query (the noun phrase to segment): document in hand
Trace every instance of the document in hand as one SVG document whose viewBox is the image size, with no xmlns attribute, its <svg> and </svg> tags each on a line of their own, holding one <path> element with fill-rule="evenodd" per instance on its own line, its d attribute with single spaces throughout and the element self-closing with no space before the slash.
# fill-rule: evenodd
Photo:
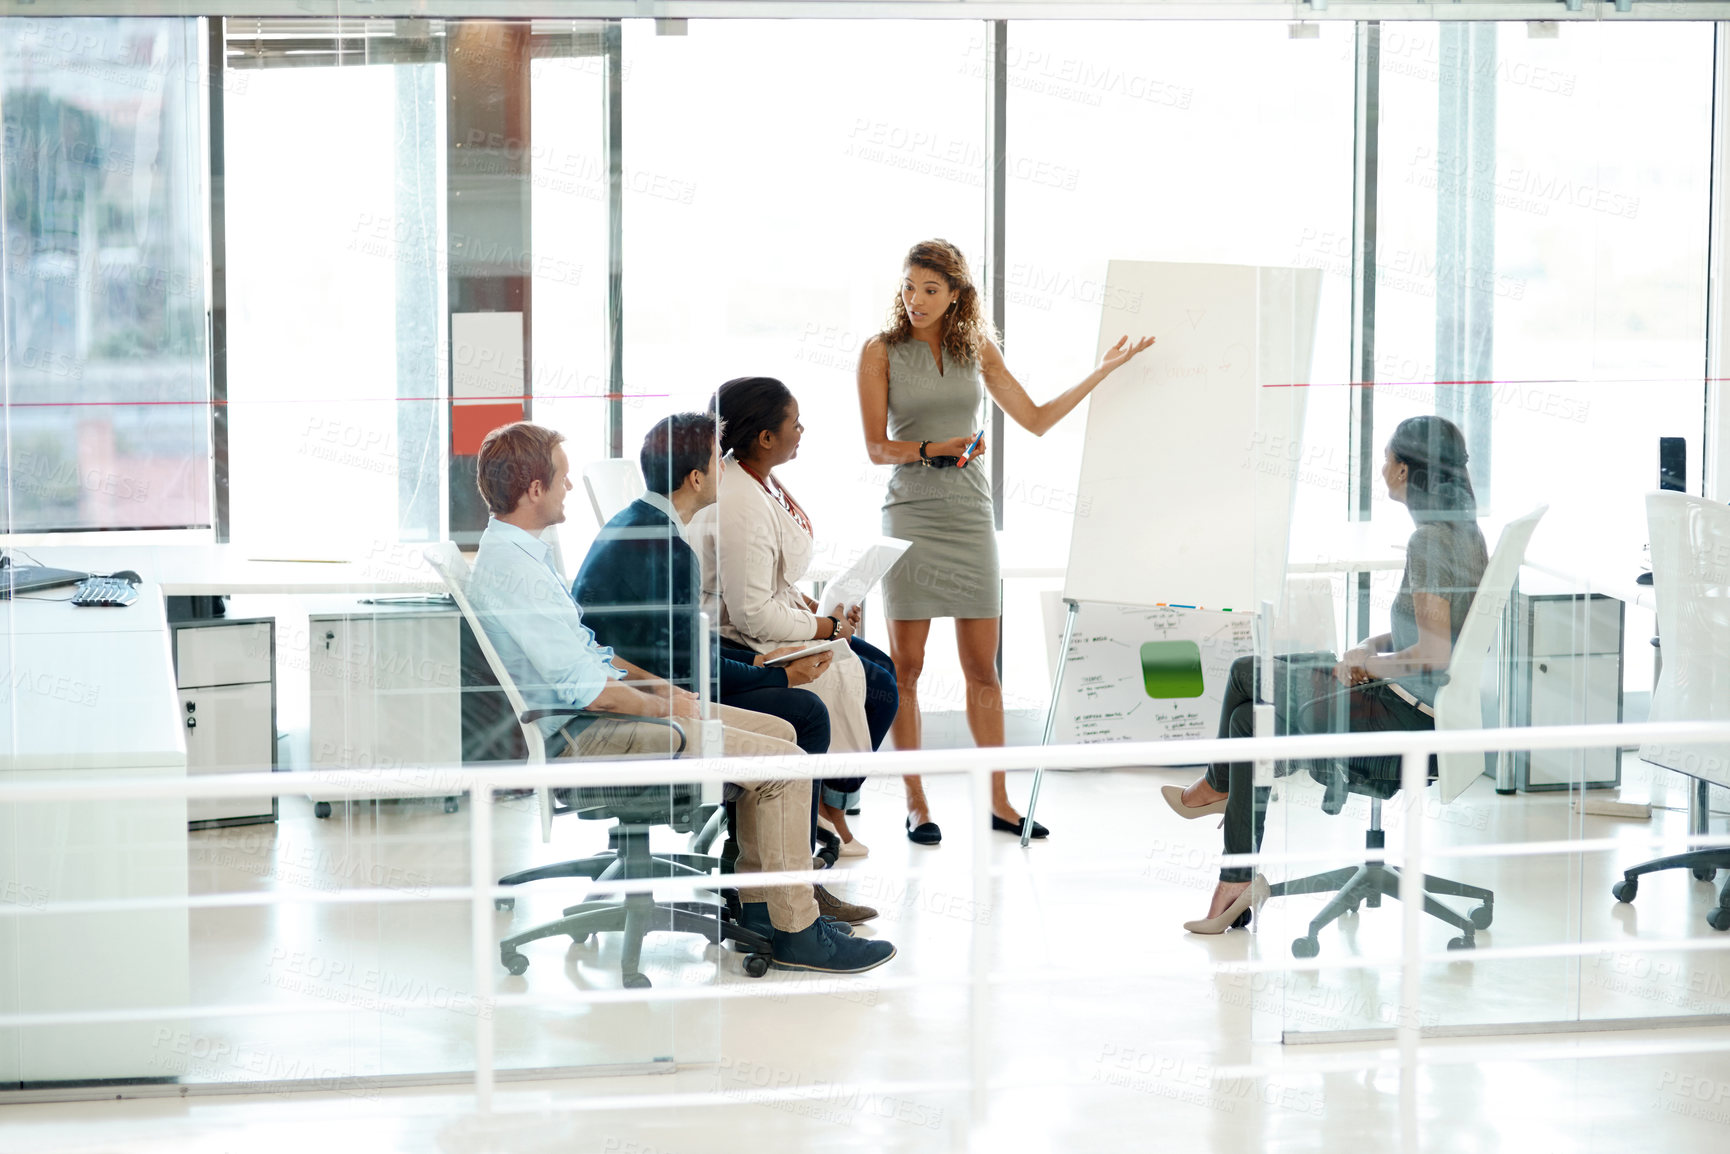
<svg viewBox="0 0 1730 1154">
<path fill-rule="evenodd" d="M 910 546 L 910 542 L 893 538 L 881 537 L 874 540 L 842 574 L 827 584 L 820 603 L 825 607 L 824 612 L 843 617 L 856 606 L 862 603 L 868 593 L 884 576 Z"/>
</svg>

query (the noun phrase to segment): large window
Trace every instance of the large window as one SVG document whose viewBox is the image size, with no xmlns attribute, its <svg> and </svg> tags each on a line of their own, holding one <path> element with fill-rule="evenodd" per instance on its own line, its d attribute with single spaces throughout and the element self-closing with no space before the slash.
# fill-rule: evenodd
<svg viewBox="0 0 1730 1154">
<path fill-rule="evenodd" d="M 1401 418 L 1438 411 L 1463 423 L 1472 446 L 1472 472 L 1486 516 L 1486 531 L 1545 503 L 1550 507 L 1529 555 L 1608 589 L 1633 580 L 1646 540 L 1645 494 L 1655 487 L 1660 436 L 1686 438 L 1691 491 L 1698 491 L 1701 454 L 1713 43 L 1710 24 L 1646 23 L 1623 27 L 1567 26 L 1554 38 L 1533 39 L 1525 25 L 1386 25 L 1382 32 L 1380 269 L 1376 307 L 1375 439 L 1377 452 Z M 1650 649 L 1625 647 L 1628 690 L 1651 689 Z M 1377 485 L 1375 517 L 1401 521 Z"/>
<path fill-rule="evenodd" d="M 565 433 L 573 469 L 607 454 L 609 365 L 607 340 L 609 271 L 608 228 L 610 187 L 604 117 L 605 57 L 590 50 L 533 60 L 531 68 L 532 155 L 530 180 L 533 320 L 532 372 L 533 420 Z M 573 574 L 597 528 L 580 476 L 572 478 L 577 488 L 567 506 L 567 521 L 558 531 L 566 562 Z M 626 455 L 635 460 L 637 445 L 628 443 Z"/>
<path fill-rule="evenodd" d="M 798 400 L 807 434 L 801 456 L 781 471 L 816 523 L 819 541 L 877 533 L 886 471 L 871 467 L 864 452 L 857 401 L 856 370 L 860 343 L 881 328 L 898 289 L 901 259 L 914 242 L 936 236 L 956 242 L 978 270 L 984 242 L 985 171 L 984 134 L 989 75 L 979 65 L 982 25 L 962 22 L 716 22 L 691 25 L 688 37 L 656 37 L 649 21 L 625 25 L 625 370 L 627 393 L 624 452 L 634 455 L 646 430 L 668 411 L 704 407 L 717 385 L 735 376 L 762 375 L 784 379 Z"/>
<path fill-rule="evenodd" d="M 0 454 L 5 480 L 0 531 L 192 527 L 210 524 L 209 391 L 206 352 L 205 225 L 201 100 L 203 93 L 197 21 L 157 19 L 0 20 L 0 104 L 5 124 L 0 160 L 3 179 L 4 433 Z"/>
<path fill-rule="evenodd" d="M 1077 22 L 1009 26 L 1006 360 L 1011 370 L 1040 401 L 1068 388 L 1093 369 L 1110 260 L 1288 266 L 1322 271 L 1322 286 L 1310 382 L 1323 386 L 1305 390 L 1310 433 L 1343 442 L 1347 434 L 1351 291 L 1353 28 L 1325 23 L 1316 39 L 1290 39 L 1283 25 Z M 1065 566 L 1088 421 L 1085 406 L 1040 439 L 1011 425 L 1003 447 L 1007 466 L 1002 541 L 1006 567 L 1033 569 Z M 1047 651 L 1032 583 L 1011 584 L 1006 612 L 1019 620 L 1005 629 L 1005 688 L 1023 706 L 1044 705 Z M 1333 474 L 1307 468 L 1296 498 L 1299 519 L 1344 519 L 1346 457 L 1338 455 Z"/>
<path fill-rule="evenodd" d="M 233 537 L 365 553 L 380 541 L 432 539 L 438 535 L 444 439 L 437 434 L 447 362 L 441 321 L 446 257 L 443 223 L 442 65 L 426 64 L 267 68 L 235 72 L 226 99 L 229 450 Z"/>
</svg>

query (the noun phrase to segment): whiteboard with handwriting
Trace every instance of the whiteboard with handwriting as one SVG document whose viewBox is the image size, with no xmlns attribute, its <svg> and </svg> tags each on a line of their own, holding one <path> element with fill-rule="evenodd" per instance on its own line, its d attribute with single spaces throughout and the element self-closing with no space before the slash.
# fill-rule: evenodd
<svg viewBox="0 0 1730 1154">
<path fill-rule="evenodd" d="M 1085 602 L 1080 604 L 1066 664 L 1053 741 L 1064 744 L 1159 740 L 1217 736 L 1221 704 L 1232 661 L 1253 651 L 1254 614 Z M 1160 699 L 1147 696 L 1143 676 L 1140 646 L 1149 641 L 1194 641 L 1200 651 L 1205 691 L 1198 697 Z M 1048 652 L 1054 666 L 1067 610 L 1055 593 L 1050 593 L 1046 609 Z"/>
</svg>

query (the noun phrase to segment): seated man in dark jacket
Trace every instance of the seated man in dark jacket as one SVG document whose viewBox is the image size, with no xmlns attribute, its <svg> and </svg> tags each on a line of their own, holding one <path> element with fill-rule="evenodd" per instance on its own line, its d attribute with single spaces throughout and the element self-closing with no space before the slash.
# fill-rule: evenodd
<svg viewBox="0 0 1730 1154">
<path fill-rule="evenodd" d="M 701 581 L 701 561 L 683 536 L 690 517 L 717 499 L 720 474 L 713 415 L 693 412 L 673 415 L 656 424 L 646 437 L 639 457 L 648 492 L 611 519 L 593 543 L 573 583 L 572 594 L 598 641 L 626 660 L 681 687 L 696 690 Z M 826 653 L 774 669 L 761 664 L 767 656 L 712 638 L 711 696 L 726 705 L 780 717 L 794 726 L 798 745 L 807 753 L 828 752 L 830 719 L 817 695 L 796 687 L 818 678 L 832 658 Z M 824 913 L 856 923 L 876 912 L 841 902 L 818 886 L 819 905 Z M 793 652 L 798 645 L 774 652 Z"/>
</svg>

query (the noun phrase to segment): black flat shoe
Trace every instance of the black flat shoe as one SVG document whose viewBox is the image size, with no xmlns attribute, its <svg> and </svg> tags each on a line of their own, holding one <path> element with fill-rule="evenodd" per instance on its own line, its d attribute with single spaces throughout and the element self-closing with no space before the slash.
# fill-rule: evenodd
<svg viewBox="0 0 1730 1154">
<path fill-rule="evenodd" d="M 939 826 L 933 822 L 926 822 L 915 827 L 911 820 L 911 814 L 906 817 L 906 828 L 908 840 L 921 845 L 935 845 L 940 843 L 942 835 Z"/>
<path fill-rule="evenodd" d="M 1010 833 L 1020 836 L 1028 819 L 1024 818 L 1018 823 L 1012 823 L 992 814 L 992 827 L 993 831 Z M 1031 839 L 1041 839 L 1047 837 L 1049 833 L 1048 829 L 1036 821 L 1032 825 Z"/>
</svg>

